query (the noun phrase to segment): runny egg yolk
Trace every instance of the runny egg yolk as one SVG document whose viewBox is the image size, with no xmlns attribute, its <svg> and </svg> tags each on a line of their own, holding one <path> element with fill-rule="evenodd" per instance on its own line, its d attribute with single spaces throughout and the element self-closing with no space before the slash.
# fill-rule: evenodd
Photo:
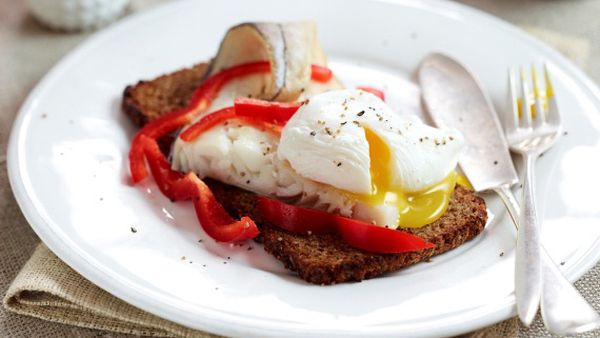
<svg viewBox="0 0 600 338">
<path fill-rule="evenodd" d="M 391 168 L 392 153 L 386 143 L 374 132 L 368 128 L 364 128 L 367 141 L 369 145 L 370 165 L 370 171 L 372 179 L 372 193 L 368 195 L 361 195 L 357 198 L 370 205 L 395 205 L 399 211 L 399 216 L 396 224 L 387 224 L 387 226 L 404 228 L 419 227 L 432 223 L 441 217 L 447 208 L 457 180 L 457 174 L 453 171 L 446 177 L 440 181 L 420 191 L 407 193 L 391 185 L 393 174 Z"/>
</svg>

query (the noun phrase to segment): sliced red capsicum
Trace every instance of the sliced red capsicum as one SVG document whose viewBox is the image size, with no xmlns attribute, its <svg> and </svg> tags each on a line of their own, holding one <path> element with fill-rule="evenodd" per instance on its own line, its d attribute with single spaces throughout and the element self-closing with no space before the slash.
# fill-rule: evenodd
<svg viewBox="0 0 600 338">
<path fill-rule="evenodd" d="M 254 221 L 250 217 L 244 216 L 238 221 L 233 219 L 216 199 L 207 185 L 194 174 L 190 173 L 190 180 L 197 190 L 197 195 L 193 200 L 196 213 L 201 225 L 207 234 L 217 241 L 224 242 L 236 242 L 254 238 L 260 233 Z"/>
<path fill-rule="evenodd" d="M 248 98 L 236 98 L 234 102 L 235 111 L 237 116 L 241 116 L 258 119 L 267 122 L 282 126 L 284 126 L 299 108 L 303 104 L 300 102 L 290 102 L 292 103 L 274 102 Z"/>
<path fill-rule="evenodd" d="M 257 205 L 263 217 L 269 222 L 293 233 L 308 234 L 338 233 L 346 243 L 353 247 L 366 251 L 376 253 L 398 253 L 421 250 L 436 247 L 417 236 L 401 231 L 378 226 L 317 210 L 298 207 L 265 197 L 258 197 Z"/>
<path fill-rule="evenodd" d="M 204 231 L 215 240 L 223 242 L 235 242 L 253 238 L 260 233 L 254 221 L 248 217 L 243 217 L 237 221 L 233 219 L 216 199 L 207 185 L 192 172 L 185 174 L 172 170 L 169 163 L 160 150 L 157 142 L 143 135 L 141 141 L 144 146 L 144 154 L 157 184 L 162 193 L 173 201 L 192 199 L 197 216 Z"/>
<path fill-rule="evenodd" d="M 224 123 L 229 120 L 235 118 L 242 121 L 244 124 L 249 125 L 280 135 L 283 124 L 280 119 L 273 119 L 272 113 L 267 112 L 263 114 L 259 111 L 252 112 L 251 110 L 247 109 L 242 112 L 243 115 L 240 115 L 238 109 L 233 106 L 221 109 L 211 113 L 203 117 L 181 133 L 179 137 L 185 142 L 189 142 L 194 140 L 202 134 L 217 125 Z M 257 100 L 255 101 L 271 103 L 272 102 Z M 257 113 L 254 115 L 251 113 Z"/>
<path fill-rule="evenodd" d="M 385 101 L 385 96 L 384 92 L 380 90 L 373 87 L 365 86 L 360 86 L 356 88 L 370 93 L 378 97 L 383 101 Z"/>
<path fill-rule="evenodd" d="M 434 248 L 436 246 L 419 237 L 403 231 L 383 227 L 340 216 L 336 216 L 336 225 L 339 233 L 345 242 L 351 246 L 365 251 L 377 253 L 398 253 L 423 250 L 424 249 Z"/>
<path fill-rule="evenodd" d="M 192 199 L 197 216 L 204 230 L 215 240 L 225 242 L 240 241 L 255 237 L 260 233 L 255 223 L 248 217 L 243 217 L 238 221 L 234 220 L 216 199 L 206 184 L 193 173 L 184 174 L 171 169 L 169 163 L 160 150 L 157 140 L 162 137 L 191 122 L 198 114 L 207 109 L 218 94 L 223 85 L 236 78 L 251 74 L 270 71 L 270 64 L 265 60 L 231 67 L 212 76 L 203 82 L 193 93 L 188 106 L 165 115 L 147 124 L 135 136 L 129 153 L 130 169 L 134 183 L 141 181 L 148 175 L 146 160 L 161 192 L 174 201 Z M 201 127 L 206 130 L 215 125 L 230 118 L 232 114 L 232 106 L 213 116 L 208 115 Z M 328 69 L 322 67 L 317 69 L 316 78 L 314 68 L 312 78 L 318 81 L 322 81 L 326 78 Z M 286 123 L 278 117 L 273 119 L 271 115 L 272 122 L 268 123 L 264 121 L 263 125 L 271 125 L 271 129 L 277 131 L 279 126 L 271 124 L 274 122 Z M 255 123 L 258 119 L 241 116 L 250 123 Z"/>
<path fill-rule="evenodd" d="M 302 208 L 284 203 L 273 199 L 261 196 L 257 198 L 257 207 L 263 217 L 270 223 L 290 232 L 302 234 L 316 234 L 335 233 L 335 227 L 331 224 L 335 224 L 334 214 L 327 213 L 312 209 Z"/>
<path fill-rule="evenodd" d="M 221 109 L 210 114 L 202 118 L 183 132 L 179 137 L 184 141 L 189 142 L 195 139 L 205 132 L 213 127 L 230 119 L 237 118 L 244 121 L 247 124 L 254 125 L 258 127 L 265 127 L 269 130 L 279 133 L 281 128 L 276 127 L 283 127 L 303 103 L 299 102 L 292 102 L 288 103 L 267 101 L 249 98 L 236 98 L 234 101 L 234 106 Z M 313 67 L 321 67 L 312 73 L 321 81 L 328 81 L 326 73 L 332 71 L 323 67 L 313 65 Z"/>
<path fill-rule="evenodd" d="M 236 112 L 234 107 L 226 107 L 204 116 L 198 121 L 181 133 L 179 137 L 184 141 L 188 142 L 194 140 L 203 133 L 208 130 L 217 125 L 236 117 Z"/>
<path fill-rule="evenodd" d="M 214 99 L 224 84 L 231 80 L 245 75 L 269 71 L 271 65 L 267 62 L 254 62 L 233 67 L 216 74 L 208 79 L 194 91 L 188 107 L 169 113 L 149 123 L 138 132 L 133 141 L 129 156 L 131 173 L 134 183 L 141 181 L 148 175 L 145 160 L 146 160 L 161 192 L 166 196 L 175 201 L 189 199 L 193 200 L 196 213 L 202 226 L 207 233 L 216 240 L 225 242 L 238 241 L 256 237 L 259 232 L 254 222 L 249 217 L 243 217 L 238 221 L 234 220 L 217 201 L 208 187 L 193 173 L 185 174 L 171 170 L 169 163 L 160 150 L 156 140 L 191 122 L 193 118 L 206 109 Z"/>
<path fill-rule="evenodd" d="M 139 130 L 134 139 L 129 154 L 130 166 L 133 182 L 136 183 L 147 177 L 148 173 L 144 162 L 143 149 L 140 138 L 143 134 L 153 139 L 157 139 L 172 132 L 185 125 L 191 122 L 193 118 L 209 107 L 212 102 L 224 84 L 236 78 L 251 74 L 271 71 L 269 61 L 259 61 L 235 66 L 220 72 L 210 77 L 199 86 L 193 93 L 189 104 L 185 108 L 174 111 L 146 124 L 143 128 Z"/>
<path fill-rule="evenodd" d="M 332 79 L 333 75 L 333 73 L 329 68 L 322 66 L 313 64 L 312 66 L 311 64 L 311 79 L 315 81 L 325 83 Z"/>
</svg>

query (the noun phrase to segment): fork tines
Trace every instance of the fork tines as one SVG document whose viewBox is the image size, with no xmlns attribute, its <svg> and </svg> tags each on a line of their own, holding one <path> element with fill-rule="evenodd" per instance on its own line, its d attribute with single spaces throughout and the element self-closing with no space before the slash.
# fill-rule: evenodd
<svg viewBox="0 0 600 338">
<path fill-rule="evenodd" d="M 516 128 L 520 125 L 526 128 L 536 124 L 543 124 L 549 117 L 550 110 L 555 104 L 555 100 L 553 87 L 550 78 L 547 65 L 542 66 L 544 83 L 543 88 L 540 84 L 537 67 L 533 64 L 530 69 L 530 77 L 527 76 L 527 72 L 525 67 L 515 68 L 511 68 L 509 72 L 509 86 L 511 98 L 512 110 L 516 116 L 510 116 L 511 121 L 507 121 L 507 127 L 512 127 Z"/>
</svg>

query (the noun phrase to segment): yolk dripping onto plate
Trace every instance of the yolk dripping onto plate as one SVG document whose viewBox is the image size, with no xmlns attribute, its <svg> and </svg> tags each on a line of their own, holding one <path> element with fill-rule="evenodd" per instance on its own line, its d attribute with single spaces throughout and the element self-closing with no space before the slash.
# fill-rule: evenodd
<svg viewBox="0 0 600 338">
<path fill-rule="evenodd" d="M 440 181 L 420 191 L 407 193 L 391 185 L 393 173 L 391 169 L 392 154 L 386 143 L 374 132 L 368 128 L 364 128 L 367 141 L 369 145 L 370 165 L 370 170 L 372 178 L 372 194 L 357 196 L 360 200 L 370 205 L 394 205 L 400 210 L 397 224 L 387 224 L 391 227 L 420 227 L 431 223 L 437 220 L 445 213 L 456 183 L 458 175 L 453 171 L 446 177 Z"/>
</svg>

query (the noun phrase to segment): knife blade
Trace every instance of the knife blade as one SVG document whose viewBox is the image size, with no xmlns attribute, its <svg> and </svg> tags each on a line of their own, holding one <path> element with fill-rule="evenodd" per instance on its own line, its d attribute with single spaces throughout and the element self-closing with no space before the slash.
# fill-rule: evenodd
<svg viewBox="0 0 600 338">
<path fill-rule="evenodd" d="M 498 117 L 489 98 L 481 88 L 480 84 L 466 68 L 448 56 L 437 53 L 429 55 L 422 61 L 418 70 L 417 77 L 422 90 L 422 97 L 426 108 L 434 124 L 439 127 L 459 129 L 464 136 L 466 145 L 459 159 L 459 165 L 476 191 L 482 191 L 515 184 L 518 179 Z"/>
</svg>

